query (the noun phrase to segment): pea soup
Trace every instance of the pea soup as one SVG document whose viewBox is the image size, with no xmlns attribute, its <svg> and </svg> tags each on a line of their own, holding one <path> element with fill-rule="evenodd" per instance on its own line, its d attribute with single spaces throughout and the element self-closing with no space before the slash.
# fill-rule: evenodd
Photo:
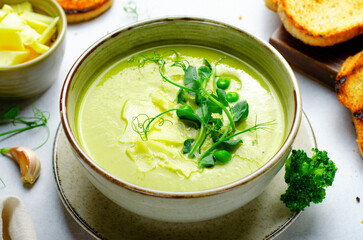
<svg viewBox="0 0 363 240">
<path fill-rule="evenodd" d="M 121 59 L 116 59 L 104 65 L 92 78 L 88 87 L 83 91 L 83 95 L 78 103 L 77 130 L 78 139 L 86 153 L 101 167 L 115 176 L 131 183 L 148 188 L 169 191 L 194 191 L 213 188 L 231 183 L 252 173 L 266 163 L 281 147 L 285 132 L 285 114 L 277 92 L 262 72 L 242 60 L 220 51 L 200 46 L 172 45 L 143 51 Z"/>
</svg>

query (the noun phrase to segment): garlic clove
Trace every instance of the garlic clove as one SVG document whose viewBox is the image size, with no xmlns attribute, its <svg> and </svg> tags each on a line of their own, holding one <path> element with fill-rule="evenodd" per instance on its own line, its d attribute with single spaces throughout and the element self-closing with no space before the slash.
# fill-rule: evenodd
<svg viewBox="0 0 363 240">
<path fill-rule="evenodd" d="M 8 149 L 7 153 L 10 154 L 12 159 L 16 162 L 17 162 L 20 168 L 22 177 L 21 178 L 23 183 L 28 183 L 32 184 L 36 181 L 40 174 L 41 165 L 40 160 L 36 153 L 32 150 L 26 147 L 20 146 L 19 147 L 15 147 Z"/>
</svg>

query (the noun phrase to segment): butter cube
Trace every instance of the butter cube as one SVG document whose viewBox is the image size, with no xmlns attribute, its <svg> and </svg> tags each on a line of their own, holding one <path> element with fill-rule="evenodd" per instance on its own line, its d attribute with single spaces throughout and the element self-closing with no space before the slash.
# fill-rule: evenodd
<svg viewBox="0 0 363 240">
<path fill-rule="evenodd" d="M 8 13 L 6 16 L 0 23 L 3 25 L 14 27 L 22 29 L 26 26 L 26 21 L 18 16 L 16 13 Z"/>
<path fill-rule="evenodd" d="M 29 51 L 25 50 L 26 51 L 0 51 L 0 67 L 10 66 L 12 65 L 19 64 L 25 61 L 26 61 L 27 58 L 29 54 Z"/>
<path fill-rule="evenodd" d="M 41 34 L 46 30 L 49 25 L 49 24 L 42 22 L 36 19 L 32 18 L 27 15 L 22 14 L 20 17 L 25 20 L 28 25 L 40 34 Z"/>
<path fill-rule="evenodd" d="M 54 19 L 55 18 L 53 18 L 49 16 L 44 15 L 33 12 L 29 12 L 27 11 L 22 14 L 22 15 L 34 20 L 42 22 L 48 25 L 52 23 Z"/>
<path fill-rule="evenodd" d="M 30 27 L 28 26 L 25 28 L 20 32 L 19 33 L 21 39 L 24 45 L 30 45 L 34 42 L 39 40 L 37 39 L 40 39 L 41 35 L 36 31 Z"/>
<path fill-rule="evenodd" d="M 49 51 L 49 47 L 46 45 L 42 44 L 38 42 L 34 42 L 29 46 L 36 52 L 42 54 L 46 52 L 48 49 Z"/>
<path fill-rule="evenodd" d="M 20 37 L 19 32 L 18 34 L 19 29 L 5 26 L 0 25 L 0 50 L 16 51 L 20 51 L 24 50 L 24 47 Z"/>
<path fill-rule="evenodd" d="M 9 5 L 8 4 L 4 4 L 2 8 L 2 10 L 9 13 L 13 13 L 14 12 L 13 8 Z"/>
<path fill-rule="evenodd" d="M 44 44 L 48 43 L 50 40 L 52 36 L 53 36 L 57 29 L 56 30 L 56 25 L 59 20 L 59 17 L 56 17 L 43 33 L 40 39 L 39 38 L 39 43 Z"/>
<path fill-rule="evenodd" d="M 16 13 L 20 14 L 26 11 L 33 12 L 32 6 L 29 2 L 25 1 L 27 2 L 24 2 L 17 4 L 10 5 Z"/>
<path fill-rule="evenodd" d="M 0 9 L 0 21 L 4 18 L 5 18 L 8 13 L 9 12 L 3 11 L 5 10 Z"/>
</svg>

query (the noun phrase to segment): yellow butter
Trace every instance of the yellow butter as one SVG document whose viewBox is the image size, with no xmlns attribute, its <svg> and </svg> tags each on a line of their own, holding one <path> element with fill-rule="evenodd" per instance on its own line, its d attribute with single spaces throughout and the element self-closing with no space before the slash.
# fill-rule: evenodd
<svg viewBox="0 0 363 240">
<path fill-rule="evenodd" d="M 52 43 L 52 38 L 57 30 L 57 24 L 59 20 L 59 16 L 55 18 L 38 13 L 33 12 L 31 2 L 25 1 L 15 4 L 4 4 L 0 10 L 0 51 L 2 51 L 2 65 L 5 66 L 12 65 L 31 60 L 48 51 Z M 10 58 L 8 60 L 4 60 L 6 55 Z"/>
<path fill-rule="evenodd" d="M 26 51 L 0 51 L 0 67 L 4 67 L 22 63 L 23 62 L 26 60 L 29 55 L 29 51 L 25 50 Z"/>
<path fill-rule="evenodd" d="M 24 50 L 24 47 L 19 34 L 19 29 L 17 28 L 9 27 L 0 25 L 0 50 L 7 51 L 20 51 Z"/>
<path fill-rule="evenodd" d="M 27 11 L 29 12 L 33 12 L 32 5 L 27 1 L 25 2 L 24 2 L 17 4 L 11 4 L 10 6 L 12 7 L 13 11 L 19 14 L 20 14 Z"/>
</svg>

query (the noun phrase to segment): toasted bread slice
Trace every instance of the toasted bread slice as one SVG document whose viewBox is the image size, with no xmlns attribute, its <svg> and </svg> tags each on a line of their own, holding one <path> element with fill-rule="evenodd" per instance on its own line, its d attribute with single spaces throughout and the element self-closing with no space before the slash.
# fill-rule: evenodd
<svg viewBox="0 0 363 240">
<path fill-rule="evenodd" d="M 273 10 L 277 8 L 277 12 L 280 17 L 285 28 L 291 35 L 307 44 L 315 46 L 329 46 L 346 41 L 363 33 L 363 0 L 265 0 L 266 6 Z"/>
<path fill-rule="evenodd" d="M 357 138 L 356 141 L 358 148 L 358 149 L 360 153 L 362 157 L 363 155 L 363 120 L 361 119 L 357 119 L 353 117 L 353 121 L 356 129 Z"/>
<path fill-rule="evenodd" d="M 267 7 L 271 10 L 275 12 L 277 12 L 278 0 L 265 0 L 265 3 L 266 7 Z"/>
<path fill-rule="evenodd" d="M 336 91 L 338 99 L 342 105 L 346 106 L 352 113 L 357 135 L 357 144 L 360 152 L 363 157 L 363 50 L 361 52 L 347 59 L 342 66 L 337 76 L 336 81 Z"/>
<path fill-rule="evenodd" d="M 61 5 L 64 10 L 66 14 L 68 24 L 69 23 L 73 23 L 78 22 L 87 21 L 94 18 L 98 16 L 110 8 L 112 4 L 113 0 L 57 0 L 57 2 Z"/>
</svg>

